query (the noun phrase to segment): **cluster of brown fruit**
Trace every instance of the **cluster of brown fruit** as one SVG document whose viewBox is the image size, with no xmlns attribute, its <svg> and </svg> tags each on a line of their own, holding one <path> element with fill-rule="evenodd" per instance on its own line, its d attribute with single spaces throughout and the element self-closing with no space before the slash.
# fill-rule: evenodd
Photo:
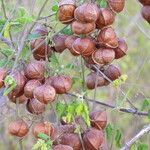
<svg viewBox="0 0 150 150">
<path fill-rule="evenodd" d="M 144 19 L 149 23 L 150 23 L 150 0 L 139 0 L 139 2 L 143 5 L 142 8 L 141 12 Z"/>
<path fill-rule="evenodd" d="M 76 130 L 76 126 L 73 124 L 72 123 L 63 125 L 55 126 L 56 125 L 49 123 L 51 122 L 41 122 L 37 123 L 33 126 L 32 131 L 34 137 L 37 138 L 40 133 L 42 133 L 48 136 L 52 139 L 53 143 L 53 150 L 80 150 L 83 148 L 81 147 L 84 145 L 85 150 L 98 150 L 100 146 L 101 147 L 102 147 L 104 142 L 104 135 L 103 130 L 106 126 L 107 122 L 107 116 L 105 111 L 94 111 L 90 113 L 91 125 L 91 127 L 82 131 L 81 135 L 82 141 L 83 139 L 83 145 L 82 144 L 81 140 L 79 136 L 75 131 Z M 9 128 L 9 132 L 10 134 L 21 138 L 27 135 L 29 131 L 29 127 L 27 123 L 25 121 L 21 120 L 17 120 L 10 123 Z M 77 119 L 76 123 L 78 124 L 80 119 Z M 83 126 L 82 122 L 80 125 Z"/>
</svg>

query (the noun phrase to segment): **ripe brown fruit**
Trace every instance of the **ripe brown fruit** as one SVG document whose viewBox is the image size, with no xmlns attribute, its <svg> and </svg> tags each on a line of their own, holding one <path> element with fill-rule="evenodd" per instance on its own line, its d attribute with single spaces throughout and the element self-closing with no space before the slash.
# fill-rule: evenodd
<svg viewBox="0 0 150 150">
<path fill-rule="evenodd" d="M 99 9 L 97 5 L 93 3 L 85 3 L 81 5 L 82 6 L 77 7 L 74 13 L 74 16 L 76 20 L 87 23 L 96 22 L 97 18 L 98 20 L 99 14 Z"/>
<path fill-rule="evenodd" d="M 54 146 L 53 150 L 73 150 L 73 148 L 67 145 L 64 145 L 60 144 L 55 146 Z"/>
<path fill-rule="evenodd" d="M 91 128 L 87 130 L 84 134 L 83 138 L 84 146 L 86 150 L 98 150 L 102 143 L 103 143 L 104 137 L 102 130 L 98 130 L 93 128 Z"/>
<path fill-rule="evenodd" d="M 55 76 L 50 76 L 45 79 L 45 84 L 52 85 L 52 82 L 55 78 Z"/>
<path fill-rule="evenodd" d="M 22 103 L 27 102 L 28 99 L 24 94 L 19 97 L 15 98 L 10 98 L 10 101 L 14 103 L 24 104 Z"/>
<path fill-rule="evenodd" d="M 33 93 L 35 99 L 39 100 L 41 103 L 47 104 L 53 102 L 55 100 L 56 92 L 54 88 L 50 85 L 46 84 L 36 87 Z"/>
<path fill-rule="evenodd" d="M 114 12 L 119 13 L 122 11 L 123 11 L 123 10 L 125 6 L 125 0 L 108 0 L 108 4 L 109 6 Z"/>
<path fill-rule="evenodd" d="M 118 47 L 118 41 L 117 36 L 113 28 L 109 27 L 105 27 L 107 28 L 103 28 L 100 32 L 97 39 L 100 45 L 101 44 L 103 46 L 111 48 L 115 48 Z"/>
<path fill-rule="evenodd" d="M 91 126 L 95 128 L 100 129 L 100 130 L 105 128 L 107 124 L 107 116 L 106 111 L 93 111 L 90 113 L 91 125 Z"/>
<path fill-rule="evenodd" d="M 47 36 L 48 35 L 48 31 L 46 27 L 40 24 L 34 29 L 33 33 L 36 34 L 38 34 L 42 36 Z"/>
<path fill-rule="evenodd" d="M 7 75 L 7 69 L 1 68 L 0 69 L 0 88 L 2 88 L 4 84 L 4 80 Z"/>
<path fill-rule="evenodd" d="M 42 114 L 45 110 L 45 105 L 36 99 L 32 99 L 28 100 L 28 101 L 26 105 L 27 110 L 31 113 L 37 115 Z"/>
<path fill-rule="evenodd" d="M 115 56 L 115 53 L 113 49 L 105 49 L 101 48 L 103 49 L 99 49 L 92 54 L 92 58 L 95 63 L 101 65 L 105 65 L 110 63 L 114 60 Z"/>
<path fill-rule="evenodd" d="M 54 50 L 59 53 L 61 53 L 66 49 L 65 42 L 65 41 L 67 37 L 66 35 L 56 34 L 58 35 L 54 35 L 52 41 L 53 39 L 54 45 Z"/>
<path fill-rule="evenodd" d="M 141 13 L 142 13 L 143 18 L 149 23 L 150 23 L 150 6 L 143 6 L 142 9 Z"/>
<path fill-rule="evenodd" d="M 117 79 L 121 76 L 121 72 L 119 68 L 113 65 L 109 65 L 108 67 L 104 72 L 104 73 L 109 79 L 113 81 Z"/>
<path fill-rule="evenodd" d="M 85 56 L 90 56 L 95 49 L 95 46 L 93 41 L 89 38 L 79 38 L 75 40 L 72 46 L 72 47 L 75 52 L 80 54 L 81 55 L 87 57 Z"/>
<path fill-rule="evenodd" d="M 44 62 L 40 61 L 33 60 L 26 66 L 25 70 L 25 74 L 28 79 L 43 79 L 44 78 L 44 74 L 45 70 Z"/>
<path fill-rule="evenodd" d="M 60 135 L 68 133 L 74 133 L 75 129 L 76 129 L 75 126 L 76 125 L 67 124 L 69 125 L 63 125 L 59 126 L 59 133 Z M 61 121 L 61 123 L 62 123 L 62 122 Z"/>
<path fill-rule="evenodd" d="M 144 5 L 150 5 L 150 0 L 139 0 L 140 3 Z"/>
<path fill-rule="evenodd" d="M 95 28 L 95 23 L 94 22 L 90 23 L 83 23 L 79 21 L 74 21 L 71 26 L 73 33 L 74 33 L 78 35 L 83 34 L 88 34 L 94 30 Z"/>
<path fill-rule="evenodd" d="M 117 59 L 121 58 L 126 55 L 126 53 L 128 49 L 128 47 L 126 41 L 123 39 L 118 39 L 118 47 L 114 49 L 115 53 L 115 59 Z"/>
<path fill-rule="evenodd" d="M 24 88 L 24 92 L 25 96 L 29 98 L 33 98 L 34 96 L 33 97 L 33 92 L 35 89 L 37 87 L 41 85 L 40 81 L 39 81 L 35 79 L 31 80 L 29 80 L 26 84 Z"/>
<path fill-rule="evenodd" d="M 96 26 L 98 29 L 102 29 L 102 28 L 113 24 L 115 20 L 115 14 L 108 8 L 100 8 L 99 15 L 99 17 L 97 21 L 96 22 Z"/>
<path fill-rule="evenodd" d="M 9 133 L 14 136 L 20 137 L 24 137 L 28 132 L 29 131 L 29 127 L 28 127 L 27 123 L 22 120 L 16 120 L 18 121 L 14 121 L 10 123 L 9 128 Z"/>
<path fill-rule="evenodd" d="M 54 79 L 52 82 L 52 85 L 55 89 L 57 94 L 65 94 L 66 93 L 71 89 L 72 85 L 72 81 L 70 77 L 68 76 L 62 75 L 60 75 L 55 78 Z"/>
<path fill-rule="evenodd" d="M 58 17 L 59 21 L 65 24 L 67 24 L 73 21 L 74 19 L 74 13 L 76 6 L 75 5 L 75 1 L 73 0 L 61 0 L 59 3 Z"/>
</svg>

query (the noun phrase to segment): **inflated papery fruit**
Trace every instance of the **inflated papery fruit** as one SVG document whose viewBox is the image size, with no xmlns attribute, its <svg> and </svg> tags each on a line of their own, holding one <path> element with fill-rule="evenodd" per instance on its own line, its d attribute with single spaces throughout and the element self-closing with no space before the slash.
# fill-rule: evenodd
<svg viewBox="0 0 150 150">
<path fill-rule="evenodd" d="M 64 94 L 68 92 L 71 88 L 72 86 L 72 81 L 70 77 L 68 76 L 62 75 L 58 75 L 60 76 L 56 76 L 52 82 L 52 85 L 55 89 L 57 94 Z"/>
<path fill-rule="evenodd" d="M 111 48 L 116 48 L 118 45 L 118 41 L 117 36 L 113 28 L 109 27 L 105 27 L 107 28 L 103 28 L 100 32 L 97 38 L 97 39 L 100 45 L 101 44 L 103 46 Z"/>
<path fill-rule="evenodd" d="M 100 8 L 98 21 L 97 19 L 96 23 L 96 27 L 99 29 L 103 29 L 102 28 L 113 24 L 115 20 L 115 14 L 108 8 Z"/>
<path fill-rule="evenodd" d="M 56 76 L 50 76 L 45 79 L 45 83 L 44 84 L 52 85 L 52 81 L 54 80 Z"/>
<path fill-rule="evenodd" d="M 100 130 L 105 128 L 107 124 L 107 116 L 106 111 L 102 111 L 98 110 L 100 111 L 92 111 L 90 114 L 91 126 L 95 128 L 100 129 Z"/>
<path fill-rule="evenodd" d="M 75 2 L 75 0 L 62 0 L 59 2 L 58 17 L 59 21 L 65 24 L 67 24 L 73 21 L 74 19 L 74 12 L 76 7 Z"/>
<path fill-rule="evenodd" d="M 65 45 L 68 50 L 69 50 L 71 54 L 75 56 L 79 56 L 80 54 L 74 51 L 72 47 L 72 45 L 74 42 L 78 37 L 77 36 L 71 35 L 72 36 L 68 36 L 65 41 Z"/>
<path fill-rule="evenodd" d="M 142 13 L 143 18 L 149 23 L 150 23 L 150 6 L 143 6 L 142 9 L 141 13 Z"/>
<path fill-rule="evenodd" d="M 20 137 L 24 137 L 26 134 L 27 136 L 27 134 L 29 130 L 29 128 L 26 122 L 22 120 L 16 120 L 18 121 L 14 121 L 10 123 L 9 128 L 9 133 L 14 136 Z"/>
<path fill-rule="evenodd" d="M 103 143 L 104 137 L 102 130 L 98 130 L 93 128 L 91 128 L 87 130 L 84 134 L 83 138 L 84 146 L 86 150 L 98 150 L 102 143 Z"/>
<path fill-rule="evenodd" d="M 101 48 L 103 49 L 99 49 L 93 52 L 92 57 L 93 60 L 96 64 L 101 65 L 105 65 L 110 63 L 114 60 L 115 56 L 115 53 L 113 49 L 109 49 Z"/>
<path fill-rule="evenodd" d="M 125 0 L 108 0 L 108 4 L 111 9 L 115 12 L 118 13 L 122 11 L 123 11 L 123 10 L 125 6 Z"/>
<path fill-rule="evenodd" d="M 72 46 L 73 50 L 77 53 L 81 55 L 87 57 L 85 56 L 90 56 L 95 49 L 95 46 L 93 40 L 89 38 L 79 38 L 75 40 Z"/>
<path fill-rule="evenodd" d="M 42 122 L 35 124 L 35 125 L 32 130 L 33 136 L 34 134 L 34 137 L 38 138 L 40 133 L 41 133 L 45 134 L 49 136 L 53 139 L 55 136 L 56 132 L 57 132 L 55 127 L 54 126 L 54 125 L 49 122 Z"/>
<path fill-rule="evenodd" d="M 106 83 L 106 81 L 103 76 L 98 74 L 95 72 L 91 72 L 86 78 L 86 85 L 88 89 L 95 89 L 96 88 L 96 84 L 97 82 L 97 87 L 102 86 L 104 86 Z"/>
<path fill-rule="evenodd" d="M 33 79 L 34 80 L 29 80 L 26 84 L 24 88 L 24 93 L 26 97 L 30 98 L 34 98 L 33 94 L 33 90 L 34 91 L 36 87 L 40 86 L 41 84 L 39 80 Z"/>
<path fill-rule="evenodd" d="M 33 60 L 26 66 L 25 70 L 25 74 L 28 79 L 40 79 L 44 78 L 44 74 L 45 70 L 44 62 L 42 61 Z"/>
<path fill-rule="evenodd" d="M 3 87 L 4 83 L 4 80 L 7 75 L 7 69 L 1 68 L 0 69 L 0 88 Z"/>
<path fill-rule="evenodd" d="M 75 129 L 75 125 L 69 124 L 71 125 L 60 125 L 59 128 L 59 134 L 61 135 L 67 133 L 74 133 L 74 132 L 76 128 Z"/>
<path fill-rule="evenodd" d="M 144 5 L 150 5 L 150 0 L 139 0 L 140 3 Z"/>
<path fill-rule="evenodd" d="M 36 34 L 38 34 L 42 36 L 47 36 L 48 35 L 48 31 L 46 27 L 40 24 L 34 29 L 33 33 Z"/>
<path fill-rule="evenodd" d="M 13 98 L 11 97 L 9 100 L 14 103 L 17 103 L 22 104 L 26 102 L 27 102 L 28 99 L 24 94 L 19 97 L 15 98 Z"/>
<path fill-rule="evenodd" d="M 88 34 L 94 30 L 95 28 L 95 23 L 94 22 L 90 23 L 83 23 L 79 21 L 74 21 L 71 26 L 73 33 L 74 33 L 78 35 L 83 34 Z"/>
<path fill-rule="evenodd" d="M 113 81 L 117 79 L 121 76 L 121 72 L 119 68 L 118 67 L 113 65 L 109 65 L 104 72 L 104 73 L 109 79 Z"/>
<path fill-rule="evenodd" d="M 52 41 L 53 39 L 54 45 L 54 50 L 59 53 L 61 53 L 66 49 L 65 42 L 65 41 L 67 37 L 66 35 L 56 34 L 58 35 L 54 35 Z"/>
<path fill-rule="evenodd" d="M 54 88 L 50 85 L 46 84 L 36 87 L 33 93 L 34 94 L 34 98 L 38 100 L 42 103 L 47 104 L 54 101 L 55 100 L 56 92 Z"/>
<path fill-rule="evenodd" d="M 45 110 L 45 104 L 42 103 L 36 99 L 32 99 L 28 100 L 28 101 L 26 105 L 27 110 L 32 114 L 38 115 L 43 113 Z"/>
<path fill-rule="evenodd" d="M 81 22 L 85 22 L 89 23 L 92 22 L 96 22 L 97 18 L 98 20 L 99 14 L 99 9 L 97 5 L 93 3 L 85 3 L 81 5 L 82 6 L 77 7 L 74 13 L 74 15 L 75 19 L 81 21 Z"/>
<path fill-rule="evenodd" d="M 64 145 L 60 144 L 55 146 L 54 145 L 53 150 L 73 150 L 73 148 L 67 145 Z"/>
<path fill-rule="evenodd" d="M 60 137 L 60 143 L 62 144 L 71 146 L 73 149 L 74 150 L 80 150 L 82 148 L 80 139 L 78 134 L 73 134 L 67 133 L 63 135 Z"/>
<path fill-rule="evenodd" d="M 118 39 L 118 47 L 114 49 L 115 53 L 115 59 L 117 59 L 121 58 L 126 55 L 128 48 L 126 41 L 123 39 Z"/>
</svg>

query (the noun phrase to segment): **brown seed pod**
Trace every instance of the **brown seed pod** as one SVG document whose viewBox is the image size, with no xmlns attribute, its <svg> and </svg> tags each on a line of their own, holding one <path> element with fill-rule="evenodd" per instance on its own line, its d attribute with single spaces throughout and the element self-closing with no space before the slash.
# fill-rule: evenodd
<svg viewBox="0 0 150 150">
<path fill-rule="evenodd" d="M 25 69 L 25 74 L 28 79 L 43 79 L 44 78 L 44 74 L 45 70 L 44 62 L 40 61 L 32 60 L 27 66 Z"/>
<path fill-rule="evenodd" d="M 88 89 L 95 89 L 96 85 L 96 80 L 97 82 L 97 87 L 101 86 L 105 86 L 106 81 L 103 76 L 98 74 L 98 76 L 96 72 L 92 72 L 87 76 L 86 81 L 86 85 Z"/>
<path fill-rule="evenodd" d="M 111 9 L 115 12 L 118 13 L 122 11 L 123 11 L 123 10 L 125 6 L 125 0 L 108 0 L 108 4 Z"/>
<path fill-rule="evenodd" d="M 4 80 L 7 75 L 7 69 L 1 68 L 0 69 L 0 88 L 2 88 L 4 84 Z"/>
<path fill-rule="evenodd" d="M 85 133 L 83 137 L 84 146 L 86 150 L 98 150 L 102 143 L 103 143 L 104 137 L 102 130 L 98 130 L 93 128 L 89 128 L 91 129 L 88 129 Z"/>
<path fill-rule="evenodd" d="M 115 53 L 115 59 L 117 59 L 121 58 L 126 55 L 126 53 L 128 49 L 127 43 L 126 43 L 124 39 L 118 39 L 118 47 L 114 49 Z"/>
<path fill-rule="evenodd" d="M 143 6 L 141 12 L 142 15 L 145 20 L 149 23 L 150 23 L 150 6 Z"/>
<path fill-rule="evenodd" d="M 67 49 L 68 47 L 68 49 L 72 55 L 77 56 L 81 55 L 80 54 L 74 51 L 72 47 L 72 45 L 74 42 L 78 37 L 77 37 L 73 35 L 72 36 L 68 36 L 65 41 L 65 45 Z"/>
<path fill-rule="evenodd" d="M 41 85 L 40 81 L 39 81 L 35 79 L 31 80 L 29 80 L 26 84 L 24 88 L 24 92 L 25 96 L 32 99 L 33 97 L 34 99 L 33 92 L 35 89 L 37 87 Z"/>
<path fill-rule="evenodd" d="M 22 120 L 16 120 L 18 121 L 14 121 L 10 123 L 9 128 L 9 133 L 14 136 L 21 137 L 25 137 L 23 136 L 27 135 L 27 134 L 29 130 L 29 128 L 27 124 L 27 123 Z"/>
<path fill-rule="evenodd" d="M 33 127 L 32 132 L 34 136 L 34 137 L 38 138 L 40 136 L 37 134 L 41 133 L 45 134 L 49 136 L 53 139 L 56 133 L 56 129 L 53 124 L 52 124 L 49 122 L 42 122 L 38 123 Z"/>
<path fill-rule="evenodd" d="M 52 82 L 52 85 L 55 89 L 57 94 L 64 94 L 70 90 L 72 86 L 72 81 L 70 77 L 68 76 L 62 75 L 60 75 L 55 78 L 54 79 Z"/>
<path fill-rule="evenodd" d="M 10 100 L 11 102 L 16 103 L 22 104 L 28 100 L 28 99 L 24 94 L 19 97 L 15 98 L 10 98 Z"/>
<path fill-rule="evenodd" d="M 105 27 L 107 28 L 103 28 L 100 32 L 97 39 L 99 43 L 100 44 L 105 47 L 111 48 L 115 48 L 118 47 L 118 41 L 117 36 L 113 28 L 109 27 Z"/>
<path fill-rule="evenodd" d="M 54 88 L 50 85 L 46 84 L 36 87 L 33 93 L 35 99 L 39 100 L 41 103 L 47 104 L 53 102 L 55 100 L 56 92 Z"/>
<path fill-rule="evenodd" d="M 39 101 L 35 99 L 32 99 L 28 100 L 28 101 L 26 105 L 27 110 L 31 113 L 37 115 L 42 114 L 45 110 L 45 105 Z"/>
<path fill-rule="evenodd" d="M 54 80 L 56 76 L 50 76 L 45 79 L 45 83 L 44 84 L 52 85 L 52 81 Z"/>
<path fill-rule="evenodd" d="M 139 2 L 145 6 L 146 5 L 150 5 L 150 0 L 139 0 Z"/>
<path fill-rule="evenodd" d="M 102 29 L 102 28 L 113 24 L 115 20 L 115 14 L 108 8 L 100 8 L 100 11 L 98 20 L 96 22 L 96 26 L 98 29 Z"/>
<path fill-rule="evenodd" d="M 75 19 L 80 21 L 83 22 L 88 22 L 88 23 L 92 22 L 96 22 L 97 18 L 98 20 L 99 14 L 99 9 L 97 5 L 93 3 L 85 3 L 81 5 L 82 6 L 77 7 L 74 13 L 74 15 Z"/>
<path fill-rule="evenodd" d="M 53 150 L 73 150 L 73 148 L 67 145 L 64 145 L 60 144 L 55 146 L 54 145 Z"/>
<path fill-rule="evenodd" d="M 107 124 L 107 116 L 106 111 L 94 111 L 90 113 L 91 125 L 91 126 L 95 128 L 100 129 L 100 130 L 105 128 Z"/>
<path fill-rule="evenodd" d="M 68 133 L 74 133 L 75 129 L 76 129 L 75 126 L 76 125 L 70 125 L 72 124 L 68 125 L 63 125 L 59 126 L 59 133 L 60 135 Z"/>
<path fill-rule="evenodd" d="M 111 63 L 114 59 L 115 57 L 115 53 L 113 49 L 98 49 L 97 51 L 93 52 L 92 57 L 93 61 L 97 64 L 101 65 L 105 65 Z"/>
<path fill-rule="evenodd" d="M 65 24 L 67 24 L 73 21 L 74 19 L 74 12 L 76 8 L 75 3 L 75 1 L 73 0 L 61 0 L 59 3 L 58 17 L 59 21 Z"/>
<path fill-rule="evenodd" d="M 74 33 L 78 35 L 83 34 L 88 34 L 94 30 L 95 28 L 95 22 L 89 23 L 83 23 L 79 21 L 74 21 L 71 26 L 73 33 Z"/>
<path fill-rule="evenodd" d="M 93 41 L 89 38 L 79 38 L 75 40 L 72 46 L 72 47 L 75 52 L 80 54 L 81 55 L 87 57 L 85 56 L 90 56 L 93 52 L 95 50 L 95 46 Z"/>
<path fill-rule="evenodd" d="M 42 36 L 47 36 L 48 35 L 48 31 L 46 27 L 40 24 L 41 25 L 39 25 L 35 28 L 33 32 L 34 34 L 38 34 Z"/>
<path fill-rule="evenodd" d="M 121 72 L 119 68 L 113 65 L 109 65 L 108 67 L 104 72 L 104 73 L 109 79 L 113 81 L 117 79 L 121 76 Z"/>
<path fill-rule="evenodd" d="M 82 146 L 81 145 L 80 139 L 78 134 L 68 134 L 70 133 L 66 134 L 68 133 L 65 134 L 60 137 L 60 143 L 66 145 L 70 146 L 74 149 L 72 150 L 80 150 Z"/>
<path fill-rule="evenodd" d="M 65 41 L 67 37 L 67 35 L 63 35 L 57 34 L 58 35 L 54 35 L 52 41 L 53 39 L 54 45 L 54 50 L 59 53 L 61 53 L 66 49 L 65 42 Z"/>
</svg>

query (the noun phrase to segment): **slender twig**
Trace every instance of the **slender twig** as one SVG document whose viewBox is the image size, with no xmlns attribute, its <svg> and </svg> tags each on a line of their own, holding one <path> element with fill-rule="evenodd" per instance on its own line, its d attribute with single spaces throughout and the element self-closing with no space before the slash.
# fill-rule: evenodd
<svg viewBox="0 0 150 150">
<path fill-rule="evenodd" d="M 5 7 L 4 2 L 5 1 L 1 0 L 2 4 L 2 8 L 4 13 L 4 16 L 7 20 L 7 17 Z"/>
<path fill-rule="evenodd" d="M 47 16 L 41 17 L 37 20 L 41 20 L 49 18 L 57 14 L 55 13 L 51 14 Z"/>
</svg>

